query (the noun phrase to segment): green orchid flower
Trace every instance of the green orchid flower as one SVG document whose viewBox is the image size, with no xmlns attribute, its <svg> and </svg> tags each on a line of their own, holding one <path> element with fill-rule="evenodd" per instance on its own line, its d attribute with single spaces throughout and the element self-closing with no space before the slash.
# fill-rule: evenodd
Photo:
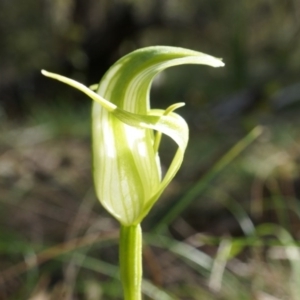
<svg viewBox="0 0 300 300">
<path fill-rule="evenodd" d="M 140 299 L 141 274 L 141 233 L 140 224 L 177 172 L 182 162 L 188 139 L 188 127 L 184 119 L 172 111 L 185 104 L 181 103 L 174 104 L 165 110 L 150 108 L 149 93 L 152 81 L 158 73 L 172 66 L 187 64 L 201 64 L 219 68 L 224 65 L 221 60 L 202 53 L 182 48 L 161 46 L 155 46 L 137 50 L 123 57 L 110 68 L 96 87 L 96 92 L 80 83 L 68 78 L 42 70 L 44 75 L 65 83 L 83 92 L 93 100 L 92 117 L 92 130 L 93 146 L 94 182 L 97 196 L 104 207 L 112 215 L 121 223 L 120 252 L 121 276 L 126 300 Z M 168 136 L 179 146 L 165 175 L 162 177 L 158 150 L 162 133 Z"/>
<path fill-rule="evenodd" d="M 175 175 L 181 165 L 188 140 L 188 127 L 184 119 L 171 111 L 183 105 L 182 103 L 176 104 L 166 110 L 150 109 L 149 90 L 154 77 L 160 72 L 169 67 L 185 64 L 202 64 L 219 67 L 224 65 L 222 61 L 211 56 L 182 48 L 156 46 L 137 50 L 123 57 L 111 67 L 101 80 L 96 93 L 87 87 L 75 81 L 59 75 L 43 71 L 44 75 L 59 80 L 80 90 L 94 100 L 92 116 L 94 175 L 94 179 L 97 196 L 104 207 L 123 225 L 130 225 L 139 224 L 146 215 Z M 161 168 L 158 153 L 159 137 L 161 133 L 168 135 L 177 143 L 178 149 L 170 166 L 164 178 L 161 177 Z M 157 131 L 156 137 L 152 130 Z"/>
</svg>

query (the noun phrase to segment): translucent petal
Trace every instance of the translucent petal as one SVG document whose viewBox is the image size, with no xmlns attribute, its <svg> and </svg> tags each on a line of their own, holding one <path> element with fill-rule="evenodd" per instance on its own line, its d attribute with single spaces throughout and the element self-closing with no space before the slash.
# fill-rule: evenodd
<svg viewBox="0 0 300 300">
<path fill-rule="evenodd" d="M 188 128 L 186 122 L 177 113 L 169 112 L 182 104 L 176 104 L 166 111 L 150 109 L 149 96 L 150 87 L 154 77 L 160 72 L 169 67 L 185 64 L 201 64 L 219 67 L 224 65 L 221 60 L 202 53 L 181 48 L 161 46 L 157 46 L 137 50 L 123 57 L 110 68 L 100 82 L 96 93 L 76 81 L 51 73 L 43 71 L 44 75 L 57 79 L 82 91 L 94 100 L 93 109 L 93 140 L 94 178 L 97 195 L 105 208 L 124 225 L 132 225 L 141 222 L 168 184 L 176 174 L 182 162 L 188 139 Z M 178 149 L 164 178 L 161 178 L 161 173 L 159 159 L 154 146 L 154 130 L 167 135 L 177 143 Z"/>
</svg>

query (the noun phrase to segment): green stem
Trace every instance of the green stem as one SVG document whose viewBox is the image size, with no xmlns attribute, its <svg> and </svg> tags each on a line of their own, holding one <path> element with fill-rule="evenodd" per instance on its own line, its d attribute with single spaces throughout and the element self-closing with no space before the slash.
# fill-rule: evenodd
<svg viewBox="0 0 300 300">
<path fill-rule="evenodd" d="M 121 225 L 120 238 L 119 252 L 120 262 L 121 280 L 123 287 L 124 296 L 124 300 L 141 300 L 141 293 L 142 271 L 142 233 L 141 229 L 140 224 L 136 225 L 130 226 L 125 226 Z"/>
</svg>

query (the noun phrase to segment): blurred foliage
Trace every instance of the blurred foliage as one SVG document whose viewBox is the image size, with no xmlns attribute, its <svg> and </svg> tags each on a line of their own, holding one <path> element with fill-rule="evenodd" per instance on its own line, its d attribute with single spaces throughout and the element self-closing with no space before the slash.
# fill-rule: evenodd
<svg viewBox="0 0 300 300">
<path fill-rule="evenodd" d="M 284 86 L 298 81 L 300 65 L 300 45 L 299 2 L 294 0 L 256 0 L 230 1 L 222 2 L 207 0 L 198 1 L 192 0 L 145 1 L 71 0 L 40 1 L 34 0 L 25 3 L 20 0 L 13 1 L 1 1 L 0 6 L 1 59 L 0 66 L 1 73 L 0 94 L 6 92 L 1 101 L 3 106 L 9 106 L 8 102 L 17 102 L 16 106 L 32 101 L 36 98 L 48 101 L 57 93 L 46 93 L 47 86 L 51 87 L 40 78 L 39 72 L 41 68 L 51 69 L 91 84 L 99 80 L 108 67 L 119 57 L 137 48 L 152 45 L 161 44 L 187 47 L 223 57 L 227 66 L 224 70 L 217 72 L 205 69 L 202 77 L 207 78 L 199 85 L 193 84 L 192 102 L 196 105 L 201 103 L 201 92 L 207 97 L 220 98 L 240 90 L 259 89 L 259 98 L 255 102 L 265 109 L 271 105 L 268 101 L 273 94 Z M 187 68 L 182 68 L 189 82 L 199 81 L 198 69 L 190 73 Z M 185 82 L 181 85 L 175 84 L 182 91 Z"/>
<path fill-rule="evenodd" d="M 145 242 L 145 299 L 257 299 L 298 299 L 299 292 L 300 186 L 299 164 L 300 160 L 300 101 L 300 2 L 295 0 L 243 0 L 239 1 L 191 0 L 52 0 L 0 1 L 0 280 L 0 299 L 20 300 L 81 299 L 120 299 L 117 266 L 116 224 L 102 209 L 94 196 L 91 176 L 89 100 L 67 88 L 43 78 L 39 72 L 43 68 L 69 76 L 88 84 L 96 83 L 112 63 L 123 55 L 139 47 L 160 44 L 186 47 L 222 57 L 227 65 L 224 69 L 216 70 L 204 67 L 184 66 L 166 72 L 155 80 L 151 95 L 156 107 L 166 107 L 171 103 L 184 101 L 188 105 L 180 111 L 191 127 L 190 142 L 183 168 L 143 225 L 148 233 Z M 211 180 L 206 181 L 207 175 L 226 153 L 257 125 L 263 126 L 263 134 Z M 196 193 L 190 205 L 158 234 L 152 230 L 165 210 L 182 200 L 199 181 L 203 186 L 201 193 Z M 169 162 L 171 148 L 163 142 L 161 156 L 165 164 Z"/>
</svg>

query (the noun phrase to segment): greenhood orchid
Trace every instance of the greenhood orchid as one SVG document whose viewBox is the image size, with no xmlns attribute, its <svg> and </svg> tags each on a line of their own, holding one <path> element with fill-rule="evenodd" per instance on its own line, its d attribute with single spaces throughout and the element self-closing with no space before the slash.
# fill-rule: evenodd
<svg viewBox="0 0 300 300">
<path fill-rule="evenodd" d="M 83 92 L 93 100 L 92 117 L 92 136 L 93 140 L 94 180 L 96 193 L 103 206 L 121 223 L 120 240 L 120 268 L 125 300 L 141 300 L 142 264 L 142 234 L 140 224 L 151 208 L 176 174 L 182 162 L 188 139 L 188 127 L 184 119 L 172 111 L 183 105 L 183 103 L 174 104 L 165 110 L 150 108 L 149 93 L 152 81 L 157 74 L 169 67 L 185 64 L 202 64 L 214 67 L 220 67 L 224 65 L 221 60 L 202 53 L 181 48 L 161 46 L 140 49 L 125 56 L 118 61 L 110 68 L 96 87 L 96 92 L 80 83 L 66 77 L 48 72 L 42 71 L 44 75 L 65 83 Z M 165 175 L 161 175 L 161 167 L 158 153 L 159 145 L 162 134 L 169 136 L 179 146 Z"/>
<path fill-rule="evenodd" d="M 125 56 L 118 61 L 109 69 L 100 82 L 96 92 L 78 82 L 50 72 L 42 71 L 44 75 L 61 81 L 81 91 L 94 100 L 92 111 L 92 126 L 94 173 L 94 178 L 96 193 L 102 204 L 121 224 L 126 226 L 139 224 L 146 215 L 175 175 L 181 165 L 188 140 L 188 127 L 184 119 L 172 111 L 183 105 L 182 103 L 174 104 L 166 110 L 150 109 L 149 92 L 152 81 L 158 73 L 169 67 L 185 64 L 202 64 L 216 67 L 220 67 L 224 65 L 221 60 L 205 54 L 177 47 L 156 46 L 140 49 Z M 178 144 L 178 149 L 168 170 L 162 179 L 158 148 L 159 140 L 162 133 L 172 138 Z"/>
</svg>

